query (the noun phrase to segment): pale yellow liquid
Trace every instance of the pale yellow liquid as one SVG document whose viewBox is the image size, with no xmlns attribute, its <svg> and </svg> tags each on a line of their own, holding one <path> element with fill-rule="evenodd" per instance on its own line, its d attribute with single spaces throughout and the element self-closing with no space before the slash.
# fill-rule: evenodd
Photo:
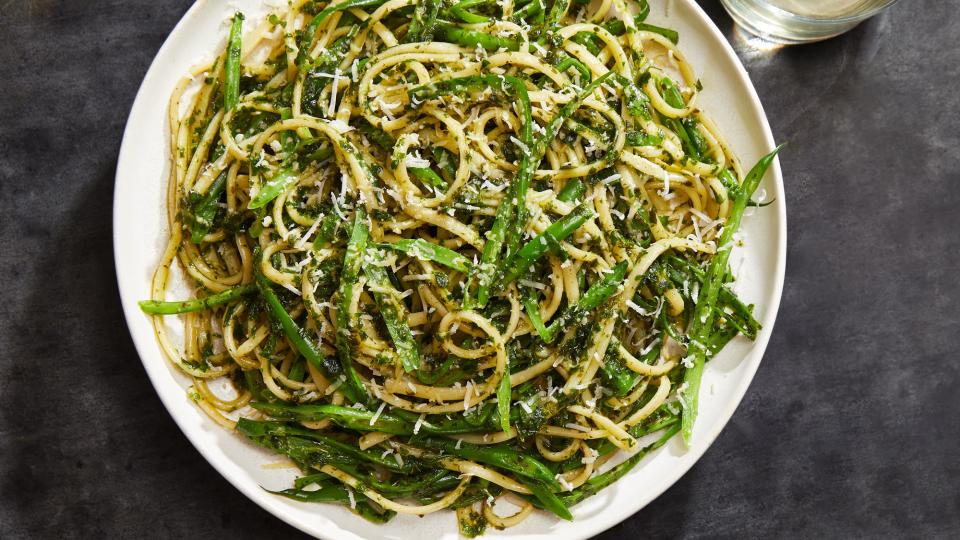
<svg viewBox="0 0 960 540">
<path fill-rule="evenodd" d="M 844 17 L 856 14 L 861 11 L 873 7 L 877 2 L 869 0 L 766 0 L 767 3 L 798 15 L 821 18 Z"/>
<path fill-rule="evenodd" d="M 894 0 L 721 0 L 738 25 L 750 32 L 771 41 L 783 43 L 801 43 L 820 40 L 841 34 L 854 27 L 862 20 L 894 2 Z"/>
</svg>

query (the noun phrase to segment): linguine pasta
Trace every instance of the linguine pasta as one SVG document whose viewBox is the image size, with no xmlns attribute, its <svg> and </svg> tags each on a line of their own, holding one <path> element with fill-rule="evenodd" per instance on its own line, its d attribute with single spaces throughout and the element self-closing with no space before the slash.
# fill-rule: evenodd
<svg viewBox="0 0 960 540">
<path fill-rule="evenodd" d="M 464 535 L 511 526 L 541 508 L 571 520 L 570 507 L 620 478 L 646 454 L 681 431 L 689 439 L 703 363 L 737 335 L 755 338 L 760 324 L 730 290 L 727 257 L 744 210 L 773 153 L 745 176 L 715 127 L 696 106 L 700 83 L 676 44 L 676 32 L 644 23 L 649 8 L 644 1 L 353 0 L 333 2 L 295 0 L 255 25 L 235 14 L 225 53 L 194 69 L 178 84 L 169 102 L 173 168 L 167 195 L 170 240 L 153 280 L 152 300 L 143 302 L 166 357 L 193 380 L 189 396 L 216 422 L 289 459 L 303 474 L 283 495 L 302 501 L 339 503 L 373 522 L 453 508 Z M 178 264 L 197 288 L 195 300 L 165 301 L 170 269 Z M 175 345 L 163 319 L 179 313 L 184 327 L 182 345 Z M 502 499 L 516 507 L 512 515 L 495 506 Z"/>
</svg>

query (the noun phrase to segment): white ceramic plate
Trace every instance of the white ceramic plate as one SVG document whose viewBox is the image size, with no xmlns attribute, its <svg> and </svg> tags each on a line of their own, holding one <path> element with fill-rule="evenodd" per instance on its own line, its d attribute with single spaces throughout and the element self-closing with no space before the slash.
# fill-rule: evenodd
<svg viewBox="0 0 960 540">
<path fill-rule="evenodd" d="M 299 503 L 268 493 L 261 486 L 273 489 L 289 487 L 294 473 L 262 466 L 278 459 L 213 423 L 184 394 L 188 381 L 162 357 L 148 318 L 139 311 L 136 301 L 149 297 L 150 280 L 167 238 L 164 198 L 169 170 L 166 107 L 168 98 L 180 76 L 201 59 L 210 58 L 225 43 L 228 5 L 238 5 L 250 17 L 262 12 L 259 0 L 232 2 L 200 0 L 187 12 L 162 46 L 143 82 L 130 113 L 118 161 L 114 205 L 114 244 L 119 288 L 129 330 L 156 391 L 177 424 L 202 455 L 235 487 L 272 514 L 309 534 L 328 539 L 458 538 L 454 516 L 444 511 L 424 517 L 399 516 L 386 525 L 373 525 L 337 506 Z M 763 329 L 754 343 L 739 337 L 705 368 L 700 410 L 690 450 L 684 448 L 678 437 L 646 458 L 628 477 L 573 508 L 574 522 L 562 522 L 542 512 L 505 531 L 490 530 L 488 536 L 530 540 L 589 537 L 611 527 L 635 513 L 668 488 L 699 459 L 733 414 L 757 369 L 771 333 L 781 295 L 785 268 L 786 222 L 783 187 L 779 165 L 775 162 L 762 187 L 776 202 L 745 219 L 746 247 L 733 251 L 734 269 L 743 260 L 736 289 L 744 299 L 755 304 Z M 705 86 L 698 105 L 711 116 L 746 167 L 775 146 L 770 129 L 751 81 L 728 43 L 706 15 L 693 1 L 653 2 L 649 21 L 679 30 L 680 45 Z M 185 296 L 187 288 L 173 289 Z"/>
</svg>

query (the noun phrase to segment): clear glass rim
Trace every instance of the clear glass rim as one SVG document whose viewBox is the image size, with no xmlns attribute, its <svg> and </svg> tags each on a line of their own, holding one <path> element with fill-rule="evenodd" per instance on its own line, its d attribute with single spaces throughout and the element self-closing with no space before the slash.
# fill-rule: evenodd
<svg viewBox="0 0 960 540">
<path fill-rule="evenodd" d="M 898 0 L 890 0 L 883 4 L 856 14 L 842 17 L 820 17 L 797 14 L 775 5 L 769 4 L 765 6 L 772 11 L 776 12 L 778 16 L 782 16 L 795 21 L 814 23 L 829 23 L 834 24 L 857 23 L 871 17 L 895 4 Z M 724 0 L 723 3 L 727 3 L 728 0 Z"/>
</svg>

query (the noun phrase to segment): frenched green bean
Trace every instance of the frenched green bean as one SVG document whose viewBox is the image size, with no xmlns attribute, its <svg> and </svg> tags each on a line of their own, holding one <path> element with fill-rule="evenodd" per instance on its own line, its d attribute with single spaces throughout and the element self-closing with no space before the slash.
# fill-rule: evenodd
<svg viewBox="0 0 960 540">
<path fill-rule="evenodd" d="M 141 308 L 145 313 L 155 315 L 167 315 L 194 312 L 210 309 L 239 299 L 257 290 L 256 284 L 248 284 L 235 287 L 206 297 L 183 301 L 155 301 L 151 300 L 138 302 Z"/>
<path fill-rule="evenodd" d="M 714 306 L 723 285 L 734 235 L 739 227 L 745 209 L 753 193 L 758 187 L 770 165 L 782 147 L 782 145 L 759 160 L 748 173 L 742 184 L 736 187 L 732 195 L 733 201 L 719 244 L 718 252 L 709 264 L 687 334 L 693 353 L 693 365 L 684 372 L 684 382 L 686 386 L 682 401 L 682 434 L 685 441 L 689 442 L 692 435 L 693 424 L 698 408 L 699 389 L 707 351 L 705 344 L 711 332 L 711 324 L 714 319 Z"/>
</svg>

